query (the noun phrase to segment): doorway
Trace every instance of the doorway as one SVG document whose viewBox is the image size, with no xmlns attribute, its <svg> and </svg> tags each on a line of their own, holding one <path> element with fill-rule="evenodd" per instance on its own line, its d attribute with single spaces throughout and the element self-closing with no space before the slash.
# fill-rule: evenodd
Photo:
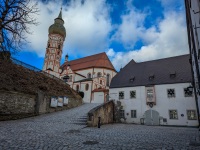
<svg viewBox="0 0 200 150">
<path fill-rule="evenodd" d="M 159 125 L 159 113 L 156 111 L 151 109 L 146 111 L 145 111 L 144 115 L 145 117 L 145 125 Z"/>
</svg>

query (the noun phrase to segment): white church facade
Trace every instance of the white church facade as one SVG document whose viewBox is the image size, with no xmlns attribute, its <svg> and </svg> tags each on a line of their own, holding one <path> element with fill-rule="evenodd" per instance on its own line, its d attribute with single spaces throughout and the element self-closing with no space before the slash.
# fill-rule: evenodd
<svg viewBox="0 0 200 150">
<path fill-rule="evenodd" d="M 95 55 L 94 55 L 75 60 L 69 61 L 68 60 L 68 56 L 66 56 L 66 58 L 65 63 L 61 66 L 62 70 L 60 74 L 60 78 L 64 79 L 62 78 L 68 77 L 67 82 L 70 86 L 72 88 L 77 91 L 81 91 L 85 93 L 84 94 L 83 101 L 87 103 L 103 103 L 107 101 L 108 100 L 109 88 L 111 79 L 116 75 L 116 72 L 112 64 L 106 54 L 107 53 L 100 53 Z"/>
<path fill-rule="evenodd" d="M 114 100 L 117 104 L 117 101 L 121 103 L 120 117 L 123 122 L 130 123 L 152 125 L 168 125 L 191 126 L 198 126 L 198 118 L 195 98 L 194 95 L 191 84 L 192 79 L 191 72 L 191 68 L 189 62 L 189 55 L 180 56 L 156 60 L 138 63 L 133 60 L 128 63 L 113 79 L 111 83 L 109 94 L 110 100 Z"/>
<path fill-rule="evenodd" d="M 63 45 L 66 35 L 66 31 L 64 25 L 64 21 L 62 18 L 62 12 L 61 10 L 59 16 L 55 19 L 53 24 L 49 27 L 49 32 L 47 45 L 44 63 L 43 67 L 43 71 L 53 75 L 66 81 L 69 86 L 78 92 L 83 92 L 84 94 L 83 101 L 87 103 L 105 103 L 108 99 L 109 87 L 111 79 L 116 75 L 116 71 L 106 54 L 107 53 L 101 53 L 94 55 L 75 60 L 68 61 L 68 55 L 65 56 L 65 60 L 64 64 L 60 65 L 61 58 L 63 50 Z"/>
</svg>

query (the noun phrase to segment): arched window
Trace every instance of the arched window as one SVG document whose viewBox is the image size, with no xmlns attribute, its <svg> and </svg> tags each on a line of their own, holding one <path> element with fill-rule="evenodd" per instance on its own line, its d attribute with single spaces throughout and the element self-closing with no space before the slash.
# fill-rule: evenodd
<svg viewBox="0 0 200 150">
<path fill-rule="evenodd" d="M 106 86 L 109 86 L 110 84 L 110 74 L 107 74 L 106 82 Z"/>
<path fill-rule="evenodd" d="M 85 90 L 88 91 L 89 87 L 89 84 L 86 84 L 85 86 Z"/>
<path fill-rule="evenodd" d="M 58 45 L 58 49 L 60 49 L 60 45 Z"/>
<path fill-rule="evenodd" d="M 102 80 L 100 80 L 100 84 L 102 84 Z"/>
<path fill-rule="evenodd" d="M 98 71 L 97 76 L 97 77 L 101 77 L 102 76 L 100 71 L 99 73 Z"/>
<path fill-rule="evenodd" d="M 91 78 L 91 73 L 88 73 L 87 76 L 89 78 Z"/>
<path fill-rule="evenodd" d="M 79 85 L 76 85 L 76 91 L 79 92 Z"/>
</svg>

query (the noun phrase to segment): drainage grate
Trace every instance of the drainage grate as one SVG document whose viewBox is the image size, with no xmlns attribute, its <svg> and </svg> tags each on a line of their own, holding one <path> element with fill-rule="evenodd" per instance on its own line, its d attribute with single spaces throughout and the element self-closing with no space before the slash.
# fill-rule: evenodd
<svg viewBox="0 0 200 150">
<path fill-rule="evenodd" d="M 100 143 L 97 141 L 86 141 L 82 143 L 86 145 L 92 145 Z"/>
</svg>

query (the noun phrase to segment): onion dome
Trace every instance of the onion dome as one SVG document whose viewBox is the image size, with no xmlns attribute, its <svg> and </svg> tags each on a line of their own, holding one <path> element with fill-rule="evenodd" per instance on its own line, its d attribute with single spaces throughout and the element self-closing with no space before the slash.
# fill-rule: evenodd
<svg viewBox="0 0 200 150">
<path fill-rule="evenodd" d="M 64 20 L 62 18 L 62 8 L 61 10 L 58 17 L 55 19 L 54 20 L 54 24 L 52 24 L 49 28 L 49 34 L 58 34 L 64 37 L 65 40 L 66 35 L 66 31 L 64 25 Z"/>
</svg>

